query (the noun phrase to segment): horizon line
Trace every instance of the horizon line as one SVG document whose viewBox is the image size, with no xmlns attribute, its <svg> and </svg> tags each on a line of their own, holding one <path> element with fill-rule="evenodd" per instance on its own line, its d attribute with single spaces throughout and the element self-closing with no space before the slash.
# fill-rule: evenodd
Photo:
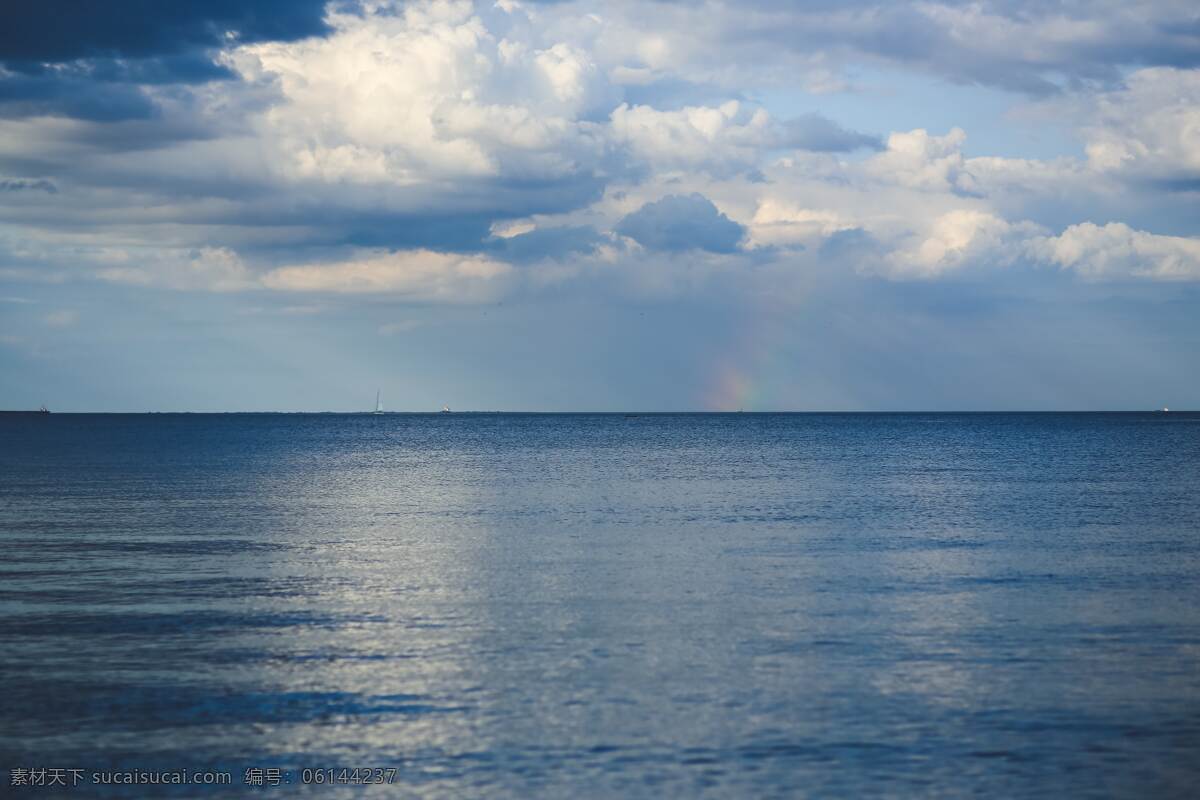
<svg viewBox="0 0 1200 800">
<path fill-rule="evenodd" d="M 439 409 L 427 410 L 219 410 L 79 411 L 75 410 L 42 412 L 36 409 L 0 409 L 0 414 L 13 415 L 71 414 L 78 415 L 146 415 L 169 414 L 251 415 L 256 414 L 297 415 L 363 415 L 367 416 L 398 415 L 418 416 L 422 415 L 473 414 L 580 415 L 686 415 L 789 414 L 795 415 L 850 414 L 1101 414 L 1126 413 L 1132 414 L 1197 413 L 1192 409 L 1144 408 L 1130 409 L 901 409 L 879 410 L 840 410 L 832 409 L 810 410 L 769 409 L 703 410 L 680 409 L 670 410 L 531 410 L 525 409 L 444 411 Z"/>
</svg>

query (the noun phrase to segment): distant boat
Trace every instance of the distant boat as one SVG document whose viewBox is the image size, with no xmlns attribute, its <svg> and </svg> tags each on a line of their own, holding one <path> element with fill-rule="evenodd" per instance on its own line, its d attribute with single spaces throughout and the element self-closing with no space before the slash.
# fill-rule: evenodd
<svg viewBox="0 0 1200 800">
<path fill-rule="evenodd" d="M 47 415 L 51 413 L 44 405 L 35 410 L 10 410 L 0 409 L 0 414 L 7 415 Z"/>
<path fill-rule="evenodd" d="M 440 413 L 451 413 L 451 409 L 447 406 L 443 406 Z"/>
<path fill-rule="evenodd" d="M 1161 410 L 1161 413 L 1167 413 L 1169 412 L 1169 408 L 1164 406 Z"/>
<path fill-rule="evenodd" d="M 380 393 L 377 389 L 377 395 L 375 407 L 374 414 L 382 414 L 384 413 L 380 398 Z"/>
</svg>

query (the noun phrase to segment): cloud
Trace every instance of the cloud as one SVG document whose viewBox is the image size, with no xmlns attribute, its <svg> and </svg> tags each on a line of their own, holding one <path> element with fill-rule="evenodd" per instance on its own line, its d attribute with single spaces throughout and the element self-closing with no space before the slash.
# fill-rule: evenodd
<svg viewBox="0 0 1200 800">
<path fill-rule="evenodd" d="M 964 159 L 961 148 L 967 137 L 961 128 L 954 128 L 942 136 L 931 135 L 924 129 L 893 133 L 888 136 L 885 151 L 872 158 L 868 164 L 869 173 L 879 179 L 917 189 L 945 192 L 967 192 L 972 185 L 970 175 L 964 171 Z"/>
<path fill-rule="evenodd" d="M 204 248 L 188 252 L 105 250 L 92 254 L 93 260 L 107 263 L 94 273 L 102 280 L 146 287 L 217 292 L 249 291 L 267 289 L 287 293 L 382 294 L 426 302 L 475 302 L 488 299 L 502 290 L 502 279 L 512 271 L 510 264 L 483 256 L 442 253 L 426 250 L 396 251 L 354 250 L 349 257 L 334 261 L 277 267 L 264 271 L 250 269 L 239 254 L 227 248 Z M 321 309 L 313 306 L 291 306 L 278 311 L 287 314 L 313 313 Z"/>
<path fill-rule="evenodd" d="M 1160 235 L 1133 229 L 1122 223 L 1111 223 L 1101 226 L 1087 222 L 1071 226 L 1057 236 L 1037 238 L 1030 242 L 1029 251 L 1035 258 L 1072 270 L 1089 279 L 1097 280 L 1125 278 L 1129 277 L 1186 281 L 1200 280 L 1200 239 Z"/>
<path fill-rule="evenodd" d="M 509 236 L 498 236 L 489 243 L 490 249 L 514 262 L 527 262 L 545 259 L 560 259 L 592 252 L 606 239 L 592 226 L 567 226 L 529 229 Z"/>
<path fill-rule="evenodd" d="M 799 149 L 822 152 L 847 152 L 862 148 L 877 150 L 883 149 L 883 144 L 879 137 L 850 130 L 816 113 L 810 113 L 787 121 L 784 125 L 785 133 L 782 140 L 787 146 Z"/>
<path fill-rule="evenodd" d="M 610 129 L 615 141 L 626 146 L 634 157 L 641 159 L 659 169 L 705 168 L 721 173 L 747 168 L 757 162 L 758 151 L 771 133 L 769 115 L 762 109 L 749 111 L 737 101 L 729 101 L 717 107 L 686 107 L 677 111 L 665 111 L 646 106 L 619 105 L 610 115 Z"/>
<path fill-rule="evenodd" d="M 975 209 L 960 209 L 938 216 L 927 229 L 893 252 L 889 258 L 897 276 L 929 278 L 978 262 L 986 264 L 1008 264 L 1020 253 L 1014 243 L 1019 242 L 1025 226 L 1015 226 L 993 214 Z"/>
<path fill-rule="evenodd" d="M 616 232 L 632 239 L 650 250 L 680 251 L 698 249 L 719 253 L 735 252 L 744 233 L 743 227 L 722 214 L 711 201 L 698 193 L 684 196 L 669 195 L 655 202 L 648 203 L 622 219 L 615 228 Z"/>
<path fill-rule="evenodd" d="M 792 246 L 813 243 L 842 231 L 850 229 L 852 225 L 836 212 L 826 209 L 803 208 L 788 201 L 767 197 L 761 200 L 749 226 L 749 236 L 751 247 L 776 246 Z"/>
<path fill-rule="evenodd" d="M 621 104 L 610 114 L 610 134 L 616 142 L 625 146 L 633 157 L 656 169 L 702 169 L 719 176 L 755 168 L 765 152 L 778 149 L 796 149 L 825 152 L 844 152 L 862 148 L 880 149 L 879 138 L 848 130 L 818 114 L 810 113 L 782 123 L 775 121 L 765 109 L 730 100 L 717 106 L 687 106 L 678 110 L 662 110 L 644 105 Z"/>
<path fill-rule="evenodd" d="M 501 288 L 501 280 L 513 270 L 510 265 L 481 256 L 467 256 L 422 250 L 395 252 L 366 252 L 344 261 L 275 268 L 262 277 L 262 283 L 269 288 L 281 291 L 344 294 L 388 294 L 423 301 L 460 302 L 477 302 L 492 298 Z"/>
<path fill-rule="evenodd" d="M 878 265 L 882 263 L 888 251 L 884 245 L 862 228 L 850 228 L 833 232 L 821 242 L 818 252 L 819 256 L 834 263 L 847 265 L 861 273 L 870 273 L 883 271 Z"/>
<path fill-rule="evenodd" d="M 235 291 L 253 288 L 255 284 L 253 277 L 237 253 L 227 248 L 202 248 L 191 252 L 168 251 L 164 252 L 135 252 L 119 249 L 103 250 L 95 256 L 100 261 L 109 264 L 96 272 L 99 278 L 111 282 L 182 290 Z"/>
<path fill-rule="evenodd" d="M 55 184 L 51 181 L 44 179 L 0 179 L 0 191 L 6 192 L 39 191 L 51 194 L 57 194 L 58 190 Z"/>
<path fill-rule="evenodd" d="M 243 11 L 266 14 L 271 4 L 158 9 L 139 34 L 101 30 L 68 46 L 47 32 L 37 64 L 1 51 L 0 81 L 0 169 L 17 177 L 0 182 L 5 268 L 178 290 L 378 293 L 425 302 L 456 302 L 583 277 L 580 286 L 633 274 L 666 293 L 671 283 L 739 275 L 760 293 L 814 266 L 915 281 L 1011 262 L 1029 253 L 1027 242 L 1089 219 L 1122 220 L 1138 229 L 1164 205 L 1162 187 L 1187 188 L 1200 180 L 1194 144 L 1197 70 L 1176 66 L 1129 72 L 1125 79 L 1062 59 L 1099 57 L 1083 46 L 1117 47 L 1102 14 L 1013 2 L 987 5 L 711 3 L 702 10 L 686 4 L 506 4 L 455 2 L 347 2 L 242 23 L 238 37 L 225 37 Z M 850 129 L 824 115 L 871 97 L 813 98 L 794 89 L 818 79 L 835 89 L 848 65 L 897 64 L 945 75 L 970 49 L 964 30 L 978 38 L 979 59 L 953 80 L 1072 94 L 1053 105 L 1084 137 L 1088 158 L 968 157 L 962 127 L 895 130 L 882 138 Z M 1190 58 L 1182 35 L 1170 37 L 1180 65 Z M 488 265 L 492 275 L 471 274 L 470 265 Z M 1158 8 L 1160 20 L 1176 19 L 1175 10 Z M 796 111 L 818 102 L 823 113 Z M 706 270 L 690 269 L 706 253 Z"/>
<path fill-rule="evenodd" d="M 1170 187 L 1200 189 L 1200 71 L 1159 68 L 1143 70 L 1131 74 L 1121 88 L 1091 96 L 1085 113 L 1088 118 L 1084 132 L 1088 165 L 1094 170 L 1137 180 L 1148 180 Z"/>
<path fill-rule="evenodd" d="M 5 24 L 0 27 L 0 61 L 14 68 L 31 68 L 47 62 L 67 62 L 95 57 L 141 58 L 177 54 L 196 49 L 218 47 L 234 37 L 237 41 L 291 40 L 322 34 L 326 29 L 323 20 L 325 0 L 174 0 L 168 3 L 148 3 L 137 0 L 113 0 L 103 3 L 81 3 L 68 0 L 43 0 L 39 2 L 15 4 L 5 10 Z"/>
<path fill-rule="evenodd" d="M 0 78 L 0 116 L 12 118 L 51 115 L 60 115 L 95 121 L 108 121 L 152 118 L 158 110 L 150 98 L 137 86 L 111 84 L 49 74 L 35 76 L 17 75 Z"/>
<path fill-rule="evenodd" d="M 218 50 L 232 44 L 295 39 L 323 34 L 327 29 L 324 22 L 324 0 L 183 0 L 167 3 L 147 3 L 136 0 L 90 3 L 49 0 L 45 2 L 16 4 L 6 10 L 0 33 L 0 117 L 12 118 L 51 115 L 103 122 L 153 119 L 160 111 L 158 99 L 146 88 L 231 79 L 235 73 L 215 60 Z"/>
<path fill-rule="evenodd" d="M 799 4 L 782 0 L 707 3 L 702 7 L 673 3 L 647 4 L 631 1 L 606 4 L 607 46 L 627 64 L 735 88 L 764 77 L 777 85 L 843 86 L 851 65 L 867 61 L 918 70 L 954 83 L 983 85 L 1030 95 L 1051 95 L 1083 85 L 1114 85 L 1120 82 L 1123 66 L 1166 66 L 1186 69 L 1200 66 L 1200 41 L 1195 33 L 1195 10 L 1187 3 L 1140 0 L 1082 5 L 1026 0 L 980 3 L 934 2 L 883 3 L 876 0 Z M 671 56 L 650 61 L 641 52 L 652 41 L 657 51 Z M 763 52 L 771 53 L 770 66 L 759 64 Z"/>
<path fill-rule="evenodd" d="M 495 38 L 468 3 L 410 5 L 397 14 L 330 15 L 335 31 L 327 38 L 288 43 L 275 42 L 237 48 L 228 59 L 245 81 L 271 81 L 280 95 L 258 123 L 262 133 L 276 143 L 274 170 L 291 179 L 415 188 L 422 185 L 440 195 L 452 190 L 450 181 L 476 183 L 498 180 L 547 181 L 584 175 L 596 166 L 604 151 L 601 133 L 584 118 L 597 92 L 599 77 L 586 52 L 559 42 L 542 49 Z"/>
</svg>

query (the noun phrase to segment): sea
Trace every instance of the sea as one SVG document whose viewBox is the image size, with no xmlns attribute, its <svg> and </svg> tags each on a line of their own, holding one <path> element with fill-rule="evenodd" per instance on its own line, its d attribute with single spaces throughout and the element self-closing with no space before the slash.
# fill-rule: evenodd
<svg viewBox="0 0 1200 800">
<path fill-rule="evenodd" d="M 274 796 L 460 798 L 1195 797 L 1200 781 L 1200 413 L 685 414 L 0 414 L 0 795 L 147 797 Z"/>
</svg>

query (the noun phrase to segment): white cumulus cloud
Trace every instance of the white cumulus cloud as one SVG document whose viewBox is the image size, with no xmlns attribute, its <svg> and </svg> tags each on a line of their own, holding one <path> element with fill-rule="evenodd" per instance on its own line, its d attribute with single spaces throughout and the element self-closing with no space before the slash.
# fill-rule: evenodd
<svg viewBox="0 0 1200 800">
<path fill-rule="evenodd" d="M 1068 227 L 1058 236 L 1036 238 L 1030 242 L 1030 251 L 1036 258 L 1075 271 L 1086 278 L 1098 280 L 1131 277 L 1165 280 L 1200 280 L 1200 239 L 1155 234 L 1134 229 L 1123 223 L 1109 223 L 1102 226 L 1087 222 Z"/>
<path fill-rule="evenodd" d="M 246 80 L 273 83 L 280 95 L 258 121 L 259 133 L 277 143 L 278 170 L 286 177 L 331 182 L 424 186 L 440 192 L 448 190 L 439 182 L 504 177 L 560 177 L 587 170 L 600 153 L 589 123 L 579 119 L 602 88 L 603 79 L 588 53 L 567 43 L 515 42 L 495 36 L 469 2 L 409 4 L 399 13 L 330 14 L 333 33 L 325 38 L 248 45 L 230 53 L 227 60 Z"/>
<path fill-rule="evenodd" d="M 1085 134 L 1088 164 L 1095 170 L 1167 182 L 1191 182 L 1194 188 L 1200 188 L 1200 70 L 1156 68 L 1137 71 L 1130 75 L 1121 89 L 1096 95 Z"/>
</svg>

